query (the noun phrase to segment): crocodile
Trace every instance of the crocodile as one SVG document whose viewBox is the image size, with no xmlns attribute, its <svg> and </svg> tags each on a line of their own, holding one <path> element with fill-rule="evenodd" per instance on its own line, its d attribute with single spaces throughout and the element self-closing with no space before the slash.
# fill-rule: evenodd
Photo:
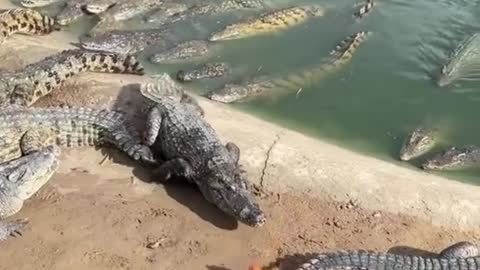
<svg viewBox="0 0 480 270">
<path fill-rule="evenodd" d="M 123 73 L 143 75 L 144 73 L 143 68 L 134 56 L 100 52 L 93 52 L 80 49 L 68 49 L 47 57 L 37 62 L 27 65 L 22 70 L 6 71 L 0 73 L 0 103 L 8 103 L 26 106 L 30 106 L 40 98 L 51 92 L 69 78 L 76 74 L 86 71 L 116 73 Z"/>
<path fill-rule="evenodd" d="M 20 3 L 21 6 L 28 8 L 32 8 L 43 7 L 54 4 L 61 1 L 62 0 L 21 0 Z"/>
<path fill-rule="evenodd" d="M 153 172 L 154 180 L 163 183 L 169 181 L 174 176 L 181 177 L 197 185 L 206 200 L 215 205 L 226 214 L 249 226 L 256 227 L 262 226 L 266 221 L 265 215 L 256 202 L 250 189 L 246 174 L 239 165 L 240 149 L 233 143 L 222 144 L 214 129 L 210 125 L 203 116 L 203 111 L 193 98 L 183 92 L 182 88 L 173 81 L 168 74 L 158 77 L 157 82 L 148 82 L 141 85 L 141 93 L 155 103 L 149 108 L 144 135 L 144 144 L 151 146 L 153 153 L 159 155 L 158 159 L 164 161 Z M 180 93 L 181 99 L 176 95 L 168 95 L 164 92 L 176 92 Z"/>
<path fill-rule="evenodd" d="M 219 3 L 207 3 L 195 4 L 185 9 L 183 9 L 178 12 L 171 14 L 153 14 L 146 19 L 148 21 L 154 21 L 160 24 L 171 24 L 200 16 L 210 14 L 208 15 L 220 14 L 234 11 L 247 10 L 263 10 L 269 8 L 269 7 L 264 0 L 224 0 Z"/>
<path fill-rule="evenodd" d="M 264 14 L 257 18 L 250 18 L 244 21 L 228 25 L 223 29 L 212 34 L 209 38 L 210 41 L 232 40 L 254 36 L 287 29 L 305 22 L 310 18 L 324 15 L 324 9 L 317 5 L 305 5 L 303 6 L 298 6 L 280 9 L 275 11 Z"/>
<path fill-rule="evenodd" d="M 436 134 L 435 130 L 422 127 L 418 127 L 408 134 L 407 138 L 401 148 L 400 153 L 400 160 L 407 161 L 418 157 L 424 154 L 429 151 L 435 146 L 436 140 L 435 136 Z"/>
<path fill-rule="evenodd" d="M 367 0 L 363 5 L 362 4 L 358 11 L 354 12 L 354 14 L 353 16 L 358 19 L 360 19 L 364 17 L 370 13 L 373 8 L 375 4 L 374 0 Z"/>
<path fill-rule="evenodd" d="M 162 52 L 154 54 L 149 58 L 150 62 L 160 64 L 172 63 L 184 60 L 192 60 L 193 57 L 197 59 L 208 55 L 211 49 L 212 45 L 210 42 L 202 40 L 191 40 L 179 44 Z"/>
<path fill-rule="evenodd" d="M 117 0 L 71 0 L 67 1 L 66 5 L 56 16 L 57 22 L 61 25 L 68 25 L 76 21 L 84 16 L 88 14 L 84 7 L 90 3 L 96 3 L 98 7 L 103 6 L 103 9 L 106 10 L 116 4 Z M 38 1 L 36 0 L 30 0 L 33 1 Z"/>
<path fill-rule="evenodd" d="M 0 43 L 2 43 L 10 36 L 17 33 L 19 34 L 32 35 L 44 35 L 49 34 L 55 31 L 59 31 L 60 27 L 53 18 L 43 15 L 39 12 L 35 10 L 31 9 L 16 8 L 3 11 L 0 15 Z"/>
<path fill-rule="evenodd" d="M 190 7 L 184 3 L 171 2 L 167 2 L 162 5 L 155 11 L 149 14 L 145 14 L 143 17 L 143 21 L 150 23 L 155 23 L 158 25 L 164 24 L 168 23 L 170 18 L 175 15 L 181 13 L 185 11 Z"/>
<path fill-rule="evenodd" d="M 101 51 L 126 54 L 135 54 L 140 52 L 150 46 L 154 46 L 163 48 L 167 48 L 172 45 L 175 39 L 169 29 L 150 29 L 146 30 L 114 30 L 93 36 L 87 36 L 80 38 L 80 47 L 88 50 Z"/>
<path fill-rule="evenodd" d="M 480 163 L 480 148 L 476 146 L 472 145 L 468 145 L 460 148 L 454 147 L 450 148 L 437 154 L 430 158 L 421 165 L 422 168 L 426 170 L 451 170 L 467 168 L 472 167 L 477 167 Z"/>
<path fill-rule="evenodd" d="M 189 82 L 195 80 L 199 80 L 203 79 L 208 78 L 220 77 L 231 73 L 231 69 L 229 65 L 220 61 L 219 63 L 207 63 L 193 69 L 189 70 L 181 70 L 177 72 L 176 76 L 179 81 L 185 82 Z"/>
<path fill-rule="evenodd" d="M 96 3 L 88 3 L 85 8 L 88 12 L 99 15 L 100 20 L 89 32 L 90 35 L 93 35 L 111 30 L 118 30 L 122 26 L 121 22 L 131 19 L 137 16 L 159 8 L 163 4 L 163 0 L 137 0 L 135 1 L 128 0 L 119 2 L 112 7 L 105 11 L 102 4 L 98 7 Z"/>
<path fill-rule="evenodd" d="M 272 78 L 264 76 L 250 80 L 245 83 L 236 84 L 230 83 L 226 84 L 223 88 L 217 89 L 207 92 L 204 96 L 214 101 L 225 103 L 230 103 L 239 101 L 273 91 L 277 92 L 284 90 L 294 90 L 298 91 L 317 82 L 323 77 L 339 68 L 349 61 L 358 47 L 368 37 L 368 32 L 361 31 L 348 37 L 338 44 L 334 50 L 330 54 L 330 58 L 327 62 L 313 68 L 308 69 L 299 73 L 287 74 L 287 76 Z"/>
<path fill-rule="evenodd" d="M 446 86 L 456 81 L 480 80 L 479 79 L 480 55 L 480 33 L 476 33 L 466 38 L 460 43 L 450 56 L 450 59 L 448 63 L 442 67 L 440 75 L 438 79 L 438 85 L 441 87 Z"/>
<path fill-rule="evenodd" d="M 460 242 L 445 249 L 437 256 L 428 256 L 406 255 L 361 250 L 353 251 L 341 251 L 319 254 L 301 265 L 297 270 L 323 270 L 358 269 L 381 270 L 392 270 L 396 269 L 411 270 L 425 269 L 426 270 L 478 270 L 480 265 L 480 259 L 478 249 L 479 248 L 468 242 Z"/>
</svg>

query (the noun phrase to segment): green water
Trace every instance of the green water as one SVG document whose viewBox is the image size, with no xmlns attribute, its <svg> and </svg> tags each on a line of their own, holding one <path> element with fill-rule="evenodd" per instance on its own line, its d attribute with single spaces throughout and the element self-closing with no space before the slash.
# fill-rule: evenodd
<svg viewBox="0 0 480 270">
<path fill-rule="evenodd" d="M 419 125 L 438 128 L 441 134 L 440 143 L 436 151 L 449 146 L 461 146 L 467 144 L 480 145 L 480 127 L 477 114 L 480 110 L 480 95 L 479 82 L 460 83 L 444 88 L 437 87 L 435 80 L 441 66 L 447 61 L 449 53 L 467 36 L 477 31 L 479 24 L 478 13 L 480 9 L 475 1 L 425 0 L 406 1 L 394 0 L 379 0 L 371 13 L 357 23 L 352 17 L 355 1 L 347 0 L 330 0 L 326 1 L 309 1 L 331 7 L 324 16 L 281 33 L 227 42 L 219 42 L 212 57 L 199 61 L 173 65 L 152 65 L 145 59 L 157 49 L 152 47 L 141 55 L 149 73 L 171 72 L 207 61 L 226 61 L 234 67 L 233 76 L 190 84 L 199 93 L 204 93 L 227 82 L 262 74 L 279 75 L 299 71 L 324 60 L 339 41 L 360 30 L 370 31 L 371 35 L 358 49 L 349 63 L 311 87 L 304 88 L 297 96 L 296 90 L 286 94 L 260 98 L 232 106 L 312 136 L 318 137 L 369 155 L 414 168 L 422 160 L 404 164 L 397 161 L 401 144 L 407 133 Z M 205 18 L 179 25 L 175 30 L 184 38 L 204 38 L 227 23 L 255 14 L 251 12 L 237 12 L 234 16 L 230 15 Z M 475 184 L 480 183 L 480 169 L 439 174 Z"/>
</svg>

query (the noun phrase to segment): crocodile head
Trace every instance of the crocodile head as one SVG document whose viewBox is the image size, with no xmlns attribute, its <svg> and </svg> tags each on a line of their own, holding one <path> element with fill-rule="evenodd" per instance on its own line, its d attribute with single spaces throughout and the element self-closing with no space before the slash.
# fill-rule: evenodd
<svg viewBox="0 0 480 270">
<path fill-rule="evenodd" d="M 56 20 L 58 24 L 63 25 L 67 25 L 77 20 L 86 14 L 84 13 L 83 9 L 84 7 L 84 3 L 80 1 L 71 1 L 74 3 L 70 4 L 67 4 L 64 8 L 60 13 L 56 15 Z"/>
<path fill-rule="evenodd" d="M 443 66 L 439 77 L 437 82 L 440 87 L 443 87 L 451 83 L 452 83 L 454 77 L 452 75 L 453 70 L 447 66 Z"/>
<path fill-rule="evenodd" d="M 207 93 L 204 96 L 211 100 L 224 103 L 230 103 L 246 98 L 250 95 L 251 91 L 248 87 L 236 84 L 226 84 L 222 89 L 214 90 Z"/>
<path fill-rule="evenodd" d="M 80 46 L 84 49 L 98 51 L 103 51 L 117 53 L 126 54 L 131 53 L 135 53 L 135 49 L 133 44 L 130 40 L 128 35 L 114 31 L 111 31 L 104 34 L 97 35 L 92 37 L 82 37 L 80 40 Z"/>
<path fill-rule="evenodd" d="M 177 72 L 177 79 L 180 81 L 187 82 L 195 80 L 198 80 L 206 78 L 211 78 L 223 76 L 230 73 L 230 68 L 228 64 L 224 63 L 206 63 L 197 69 L 187 70 L 181 70 Z"/>
<path fill-rule="evenodd" d="M 214 33 L 209 37 L 209 41 L 229 40 L 239 38 L 241 31 L 240 32 L 241 25 L 239 24 L 237 25 L 230 25 L 226 26 L 223 30 L 218 31 Z"/>
<path fill-rule="evenodd" d="M 49 5 L 57 1 L 58 0 L 21 0 L 20 3 L 20 5 L 27 8 L 42 7 Z"/>
<path fill-rule="evenodd" d="M 434 135 L 432 130 L 422 128 L 418 128 L 409 134 L 400 151 L 400 160 L 406 161 L 420 156 L 424 154 L 432 148 L 435 144 L 435 140 Z"/>
<path fill-rule="evenodd" d="M 439 170 L 458 169 L 464 167 L 468 164 L 471 157 L 472 151 L 474 148 L 470 146 L 459 148 L 453 147 L 445 151 L 434 156 L 423 164 L 422 163 L 422 168 L 426 170 Z"/>
<path fill-rule="evenodd" d="M 210 177 L 208 182 L 199 183 L 199 188 L 206 200 L 212 203 L 222 210 L 225 213 L 233 217 L 239 221 L 249 226 L 256 227 L 262 226 L 266 221 L 265 215 L 256 202 L 251 191 L 250 191 L 246 175 L 240 168 L 236 167 L 230 163 L 218 166 L 215 174 Z"/>
</svg>

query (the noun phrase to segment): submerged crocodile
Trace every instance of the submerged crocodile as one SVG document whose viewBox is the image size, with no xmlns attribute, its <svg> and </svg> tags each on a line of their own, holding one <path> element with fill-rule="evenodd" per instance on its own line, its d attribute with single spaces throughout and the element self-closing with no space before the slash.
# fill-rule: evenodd
<svg viewBox="0 0 480 270">
<path fill-rule="evenodd" d="M 429 151 L 435 146 L 436 141 L 435 134 L 436 136 L 436 131 L 432 129 L 422 128 L 424 127 L 420 127 L 415 129 L 410 133 L 408 135 L 400 151 L 400 160 L 407 161 L 418 157 L 424 154 Z"/>
<path fill-rule="evenodd" d="M 207 56 L 211 49 L 212 45 L 210 42 L 202 40 L 191 40 L 179 44 L 162 52 L 154 54 L 149 58 L 150 62 L 159 64 L 172 63 L 177 62 L 183 60 L 192 60 L 192 58 L 198 59 L 196 58 Z"/>
<path fill-rule="evenodd" d="M 56 15 L 56 19 L 60 25 L 68 25 L 72 23 L 86 15 L 87 15 L 85 8 L 88 4 L 92 3 L 96 3 L 97 7 L 102 6 L 105 11 L 110 7 L 116 4 L 117 0 L 69 0 L 64 8 L 60 12 L 60 13 Z M 39 1 L 37 0 L 29 0 L 32 1 Z"/>
<path fill-rule="evenodd" d="M 479 80 L 480 56 L 480 33 L 476 33 L 464 39 L 461 43 L 453 52 L 448 63 L 442 67 L 441 73 L 438 80 L 438 85 L 441 87 L 446 86 L 455 81 Z"/>
<path fill-rule="evenodd" d="M 242 84 L 226 84 L 223 88 L 207 92 L 204 96 L 212 100 L 224 103 L 232 103 L 269 92 L 287 90 L 294 90 L 298 91 L 318 81 L 323 77 L 339 68 L 349 61 L 360 44 L 366 39 L 368 32 L 361 31 L 345 39 L 337 45 L 335 49 L 330 53 L 331 59 L 326 63 L 314 68 L 298 73 L 291 74 L 286 76 L 274 78 L 263 77 L 257 78 Z"/>
<path fill-rule="evenodd" d="M 165 48 L 170 47 L 175 39 L 169 29 L 150 29 L 148 30 L 114 30 L 90 37 L 82 37 L 80 40 L 80 47 L 89 50 L 110 52 L 114 53 L 131 54 L 139 53 L 149 46 L 153 46 Z"/>
<path fill-rule="evenodd" d="M 115 5 L 107 10 L 104 9 L 104 5 L 98 5 L 94 2 L 88 3 L 85 8 L 90 13 L 96 14 L 100 17 L 100 21 L 88 32 L 94 35 L 103 32 L 111 30 L 119 29 L 121 26 L 121 22 L 131 19 L 137 16 L 148 12 L 156 9 L 163 5 L 164 1 L 162 0 L 124 0 L 115 4 Z"/>
<path fill-rule="evenodd" d="M 359 10 L 354 13 L 354 17 L 358 19 L 360 19 L 364 17 L 370 13 L 370 12 L 373 8 L 375 4 L 374 0 L 367 0 L 359 9 Z"/>
<path fill-rule="evenodd" d="M 35 10 L 31 9 L 25 9 L 17 8 L 3 11 L 0 15 L 0 44 L 2 43 L 10 36 L 17 33 L 19 34 L 32 35 L 45 35 L 51 33 L 51 32 L 60 30 L 60 27 L 53 18 L 43 15 L 39 12 Z"/>
<path fill-rule="evenodd" d="M 422 164 L 422 168 L 426 170 L 451 170 L 467 168 L 472 167 L 476 167 L 480 165 L 480 148 L 472 145 L 468 145 L 460 148 L 452 147 L 449 149 L 435 155 L 426 161 Z"/>
<path fill-rule="evenodd" d="M 21 105 L 30 106 L 40 98 L 46 95 L 62 84 L 66 80 L 76 74 L 87 71 L 115 73 L 125 73 L 143 75 L 144 73 L 143 68 L 134 56 L 110 53 L 86 51 L 81 49 L 69 49 L 47 57 L 35 63 L 30 64 L 20 70 L 12 71 L 5 71 L 0 73 L 0 103 L 11 103 Z"/>
<path fill-rule="evenodd" d="M 421 269 L 430 270 L 476 270 L 480 269 L 480 260 L 478 247 L 468 242 L 459 242 L 443 250 L 437 257 L 433 256 L 428 256 L 405 255 L 361 250 L 357 251 L 343 251 L 319 254 L 314 257 L 297 268 L 297 270 L 332 270 L 355 269 L 382 270 L 393 270 L 397 269 L 410 270 L 417 270 Z"/>
<path fill-rule="evenodd" d="M 168 75 L 164 74 L 158 78 L 157 82 L 144 83 L 141 88 L 142 94 L 155 102 L 148 114 L 144 138 L 144 143 L 151 146 L 154 152 L 159 155 L 164 162 L 154 172 L 156 181 L 163 182 L 170 180 L 171 176 L 180 176 L 197 185 L 206 200 L 214 204 L 225 213 L 250 226 L 256 227 L 263 225 L 266 221 L 265 215 L 257 204 L 249 188 L 248 180 L 245 173 L 241 170 L 239 165 L 240 149 L 233 143 L 222 144 L 215 131 L 203 117 L 203 111 L 192 97 L 185 94 L 182 90 Z M 164 93 L 177 91 L 178 95 L 169 95 Z"/>
<path fill-rule="evenodd" d="M 196 4 L 185 9 L 183 9 L 176 13 L 170 14 L 153 14 L 147 18 L 147 21 L 154 21 L 160 24 L 171 24 L 177 22 L 182 21 L 200 16 L 210 14 L 208 15 L 218 14 L 241 10 L 262 10 L 268 8 L 264 0 L 224 0 L 219 3 L 214 3 Z"/>
<path fill-rule="evenodd" d="M 207 63 L 193 69 L 187 70 L 181 70 L 177 72 L 176 76 L 178 81 L 186 82 L 208 78 L 220 77 L 231 73 L 231 69 L 229 65 L 220 61 L 219 63 Z"/>
<path fill-rule="evenodd" d="M 214 33 L 210 36 L 209 40 L 214 41 L 238 39 L 287 29 L 305 22 L 307 19 L 324 15 L 324 9 L 317 5 L 306 5 L 304 6 L 299 6 L 281 9 L 262 15 L 258 18 L 247 19 L 246 21 L 231 24 L 225 27 L 224 29 Z"/>
</svg>

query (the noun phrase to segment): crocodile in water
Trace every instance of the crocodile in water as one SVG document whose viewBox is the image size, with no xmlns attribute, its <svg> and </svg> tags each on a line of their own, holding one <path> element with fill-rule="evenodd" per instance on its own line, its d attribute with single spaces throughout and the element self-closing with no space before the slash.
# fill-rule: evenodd
<svg viewBox="0 0 480 270">
<path fill-rule="evenodd" d="M 361 31 L 350 36 L 342 41 L 331 53 L 328 62 L 303 72 L 290 74 L 286 76 L 274 78 L 264 77 L 257 78 L 242 84 L 226 84 L 223 88 L 207 92 L 204 96 L 212 100 L 224 103 L 232 103 L 259 95 L 271 92 L 277 92 L 286 90 L 290 91 L 293 90 L 298 91 L 317 82 L 323 77 L 339 68 L 349 61 L 360 44 L 366 39 L 368 32 Z"/>
<path fill-rule="evenodd" d="M 249 184 L 245 173 L 239 167 L 240 149 L 233 143 L 222 144 L 215 131 L 202 116 L 203 112 L 196 102 L 190 102 L 194 99 L 185 94 L 181 95 L 181 99 L 176 96 L 163 94 L 166 92 L 173 92 L 171 88 L 182 90 L 168 75 L 164 74 L 158 78 L 158 83 L 150 82 L 143 84 L 141 88 L 142 94 L 155 102 L 148 115 L 144 137 L 144 143 L 151 146 L 155 154 L 165 161 L 156 169 L 154 174 L 157 181 L 164 182 L 169 180 L 171 176 L 178 176 L 183 177 L 196 184 L 206 199 L 227 214 L 250 226 L 262 226 L 266 221 L 265 216 L 257 204 L 249 188 Z"/>
<path fill-rule="evenodd" d="M 297 268 L 297 270 L 333 270 L 356 269 L 381 270 L 393 270 L 397 269 L 410 270 L 418 270 L 422 269 L 429 270 L 476 270 L 480 269 L 480 260 L 478 248 L 469 242 L 460 242 L 445 249 L 437 257 L 433 256 L 429 257 L 423 256 L 407 255 L 403 255 L 362 250 L 358 251 L 344 251 L 320 254 Z"/>
<path fill-rule="evenodd" d="M 262 15 L 258 18 L 253 18 L 240 22 L 231 24 L 225 27 L 224 29 L 214 33 L 210 36 L 209 40 L 212 41 L 228 40 L 244 38 L 267 33 L 284 30 L 303 23 L 310 18 L 324 15 L 324 10 L 322 7 L 315 5 L 307 5 L 303 6 L 299 6 L 281 9 Z"/>
<path fill-rule="evenodd" d="M 401 148 L 400 153 L 400 160 L 407 161 L 418 157 L 424 154 L 429 151 L 435 146 L 436 140 L 435 136 L 436 134 L 435 130 L 422 127 L 418 127 L 408 134 L 407 138 Z"/>
<path fill-rule="evenodd" d="M 360 6 L 359 10 L 354 13 L 354 17 L 358 19 L 360 19 L 364 17 L 370 13 L 373 8 L 375 4 L 374 0 L 367 0 L 366 3 L 365 3 Z"/>
<path fill-rule="evenodd" d="M 74 75 L 86 71 L 117 73 L 125 73 L 143 75 L 144 73 L 143 68 L 134 56 L 100 52 L 93 52 L 80 49 L 69 49 L 47 57 L 35 63 L 30 64 L 20 70 L 14 71 L 7 71 L 0 73 L 0 101 L 13 103 L 19 105 L 30 106 L 41 97 L 46 95 L 52 91 L 63 82 Z"/>
<path fill-rule="evenodd" d="M 192 60 L 192 58 L 196 59 L 207 56 L 211 50 L 212 43 L 202 40 L 190 40 L 179 44 L 162 52 L 154 54 L 149 58 L 150 62 L 159 64 L 172 63 L 178 62 L 184 60 Z"/>
<path fill-rule="evenodd" d="M 21 0 L 20 3 L 20 5 L 27 8 L 31 8 L 42 7 L 57 3 L 58 2 L 60 2 L 60 0 Z"/>
<path fill-rule="evenodd" d="M 188 70 L 181 70 L 177 72 L 176 76 L 179 81 L 185 82 L 189 82 L 195 80 L 199 80 L 207 78 L 211 78 L 220 77 L 231 73 L 231 69 L 229 65 L 220 61 L 219 63 L 207 63 L 203 64 L 198 67 Z"/>
<path fill-rule="evenodd" d="M 422 168 L 428 170 L 451 170 L 467 168 L 472 167 L 478 167 L 480 164 L 480 148 L 472 145 L 468 145 L 460 148 L 454 147 L 442 152 L 437 154 L 430 158 L 422 164 Z"/>
<path fill-rule="evenodd" d="M 97 7 L 103 6 L 103 9 L 106 10 L 118 2 L 115 0 L 69 0 L 64 8 L 56 15 L 56 19 L 59 24 L 64 25 L 68 25 L 72 23 L 81 18 L 87 14 L 85 7 L 90 3 L 96 3 Z"/>
<path fill-rule="evenodd" d="M 60 27 L 53 18 L 43 15 L 39 12 L 35 10 L 31 9 L 22 9 L 18 8 L 16 9 L 11 9 L 3 11 L 0 15 L 0 44 L 2 43 L 10 36 L 17 33 L 19 34 L 32 35 L 45 35 L 51 33 L 51 32 L 60 30 Z"/>
</svg>

